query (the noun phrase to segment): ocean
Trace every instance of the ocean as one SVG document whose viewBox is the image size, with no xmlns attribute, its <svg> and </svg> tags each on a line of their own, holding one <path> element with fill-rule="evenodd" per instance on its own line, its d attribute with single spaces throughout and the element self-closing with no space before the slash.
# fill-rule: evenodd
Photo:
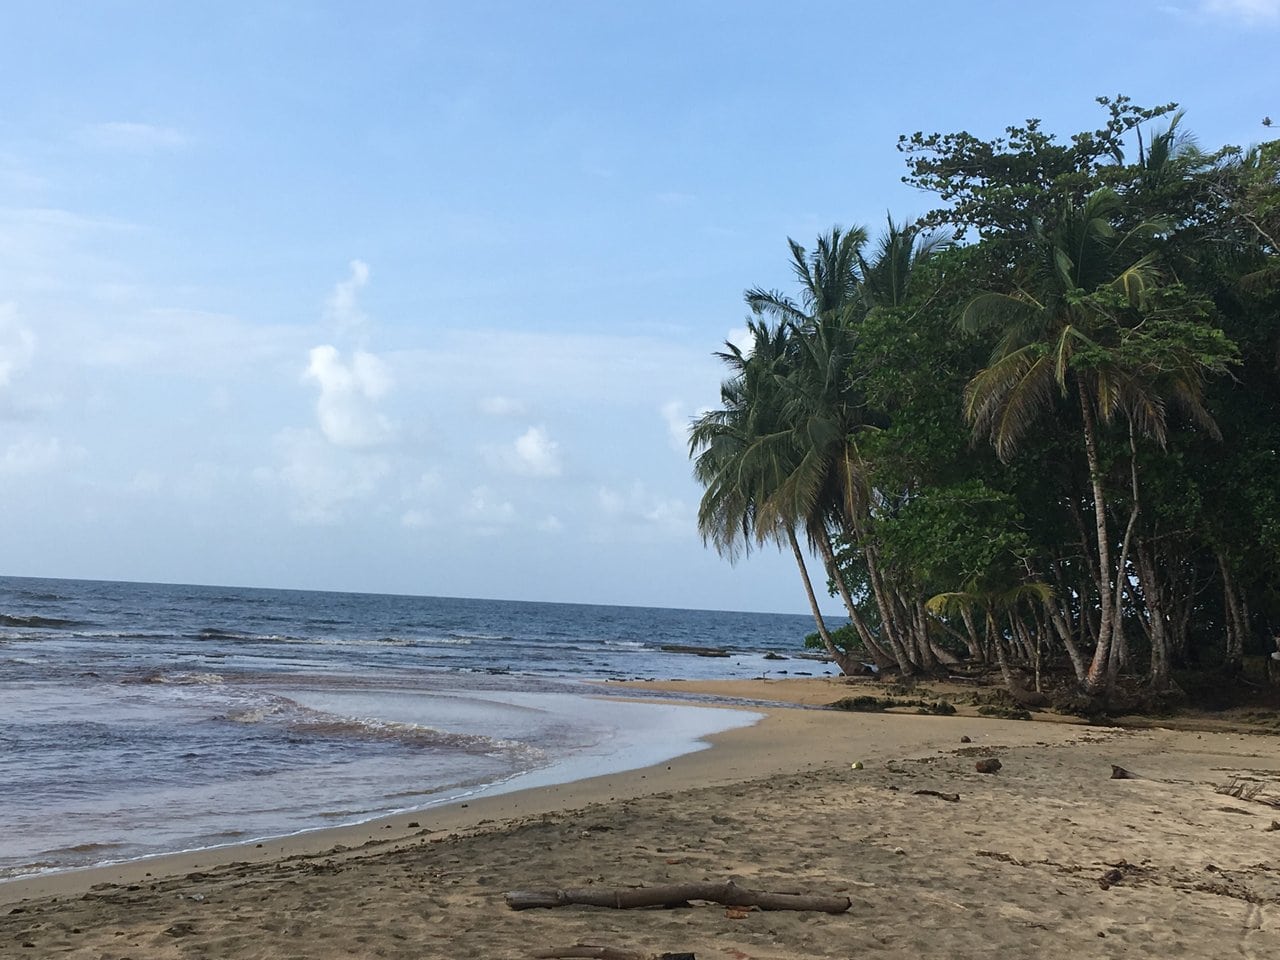
<svg viewBox="0 0 1280 960">
<path fill-rule="evenodd" d="M 0 577 L 0 879 L 297 833 L 475 796 L 643 766 L 702 748 L 701 737 L 755 720 L 753 714 L 687 705 L 628 702 L 587 681 L 656 678 L 708 679 L 828 673 L 831 666 L 798 656 L 812 620 L 786 615 L 261 589 Z M 697 647 L 726 651 L 723 657 L 662 648 Z"/>
</svg>

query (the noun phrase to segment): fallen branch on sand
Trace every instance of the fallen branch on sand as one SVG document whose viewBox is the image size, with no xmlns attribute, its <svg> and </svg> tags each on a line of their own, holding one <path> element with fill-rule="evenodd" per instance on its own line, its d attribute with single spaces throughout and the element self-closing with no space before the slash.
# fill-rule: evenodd
<svg viewBox="0 0 1280 960">
<path fill-rule="evenodd" d="M 848 897 L 822 896 L 752 891 L 728 881 L 723 883 L 705 882 L 622 889 L 606 889 L 586 888 L 579 889 L 508 892 L 505 896 L 506 904 L 514 910 L 582 905 L 624 909 L 659 906 L 667 907 L 685 904 L 692 900 L 710 901 L 728 906 L 753 907 L 768 911 L 788 910 L 839 913 L 847 911 L 852 905 Z"/>
<path fill-rule="evenodd" d="M 957 802 L 961 799 L 958 793 L 941 792 L 929 789 L 912 791 L 914 795 L 927 796 L 933 796 L 949 802 Z"/>
<path fill-rule="evenodd" d="M 1265 796 L 1261 795 L 1269 784 L 1265 782 L 1258 782 L 1246 780 L 1238 777 L 1232 777 L 1228 783 L 1214 788 L 1217 794 L 1229 796 L 1235 798 L 1264 804 L 1270 806 L 1280 808 L 1280 798 Z"/>
<path fill-rule="evenodd" d="M 542 949 L 532 952 L 530 956 L 539 960 L 557 960 L 557 958 L 585 958 L 589 960 L 694 960 L 694 953 L 677 953 L 647 954 L 625 949 L 580 943 L 572 946 Z"/>
</svg>

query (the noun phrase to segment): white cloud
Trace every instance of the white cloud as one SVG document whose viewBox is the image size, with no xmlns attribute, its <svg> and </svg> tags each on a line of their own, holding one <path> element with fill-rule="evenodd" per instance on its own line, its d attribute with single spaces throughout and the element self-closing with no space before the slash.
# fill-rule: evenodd
<svg viewBox="0 0 1280 960">
<path fill-rule="evenodd" d="M 384 364 L 373 354 L 358 349 L 346 363 L 337 347 L 322 344 L 311 349 L 304 379 L 315 381 L 320 391 L 316 406 L 317 418 L 322 432 L 329 441 L 339 446 L 357 447 L 374 445 L 388 441 L 395 432 L 390 421 L 375 409 L 374 402 L 387 394 L 392 386 L 392 379 Z"/>
<path fill-rule="evenodd" d="M 139 122 L 107 122 L 90 125 L 82 129 L 81 139 L 92 146 L 104 149 L 138 152 L 148 152 L 177 149 L 185 146 L 189 141 L 187 136 L 175 128 Z"/>
<path fill-rule="evenodd" d="M 542 532 L 551 533 L 558 533 L 562 531 L 564 526 L 557 516 L 553 514 L 549 514 L 537 523 L 537 529 Z"/>
<path fill-rule="evenodd" d="M 1280 0 L 1202 0 L 1200 7 L 1201 12 L 1214 16 L 1237 20 L 1250 24 L 1273 22 L 1280 22 Z"/>
<path fill-rule="evenodd" d="M 750 356 L 754 345 L 754 338 L 748 328 L 744 327 L 737 327 L 729 330 L 726 336 L 726 342 L 736 347 L 745 356 Z"/>
<path fill-rule="evenodd" d="M 675 400 L 665 403 L 659 410 L 667 428 L 669 441 L 673 449 L 687 458 L 689 450 L 689 437 L 692 419 L 696 414 L 691 413 L 681 401 Z"/>
<path fill-rule="evenodd" d="M 559 445 L 542 426 L 530 426 L 525 432 L 509 445 L 485 449 L 486 456 L 492 465 L 499 469 L 522 476 L 531 477 L 555 477 L 561 475 L 562 467 Z"/>
<path fill-rule="evenodd" d="M 58 438 L 37 439 L 33 438 L 24 438 L 9 445 L 0 456 L 0 475 L 11 476 L 31 475 L 45 473 L 72 462 L 84 459 L 88 454 L 80 447 L 64 445 Z"/>
<path fill-rule="evenodd" d="M 558 476 L 561 472 L 561 464 L 558 443 L 550 438 L 545 429 L 539 426 L 532 426 L 515 441 L 514 448 L 518 472 L 528 475 L 545 477 Z"/>
<path fill-rule="evenodd" d="M 651 534 L 669 535 L 686 533 L 693 528 L 694 518 L 691 508 L 682 500 L 665 497 L 651 492 L 642 481 L 637 480 L 628 488 L 620 490 L 606 485 L 597 490 L 597 505 L 610 526 L 625 526 Z"/>
<path fill-rule="evenodd" d="M 392 469 L 384 458 L 337 449 L 313 431 L 286 430 L 276 437 L 276 444 L 280 466 L 255 470 L 255 477 L 261 483 L 284 488 L 295 498 L 295 506 L 291 513 L 294 521 L 311 524 L 332 524 L 341 519 L 343 506 L 368 499 L 378 493 Z"/>
<path fill-rule="evenodd" d="M 11 303 L 0 303 L 0 388 L 9 386 L 15 374 L 29 366 L 35 354 L 36 337 L 30 330 L 19 322 L 16 307 Z"/>
<path fill-rule="evenodd" d="M 358 305 L 358 292 L 368 284 L 370 273 L 369 266 L 358 258 L 349 262 L 350 275 L 347 279 L 336 284 L 325 306 L 325 320 L 336 327 L 338 331 L 345 333 L 361 329 L 367 322 L 367 317 Z"/>
<path fill-rule="evenodd" d="M 481 398 L 478 405 L 481 412 L 491 416 L 522 416 L 526 411 L 526 405 L 523 401 L 498 395 Z"/>
</svg>

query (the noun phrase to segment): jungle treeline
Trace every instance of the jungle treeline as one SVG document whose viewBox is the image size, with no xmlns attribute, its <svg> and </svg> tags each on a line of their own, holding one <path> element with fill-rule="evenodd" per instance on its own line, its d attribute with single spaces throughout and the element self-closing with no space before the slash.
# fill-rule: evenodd
<svg viewBox="0 0 1280 960">
<path fill-rule="evenodd" d="M 748 289 L 748 343 L 726 344 L 719 407 L 695 418 L 689 439 L 695 474 L 705 488 L 697 520 L 704 539 L 730 559 L 769 544 L 794 554 L 823 646 L 847 674 L 875 667 L 908 677 L 987 665 L 1023 705 L 1103 706 L 1138 696 L 1152 703 L 1176 697 L 1191 683 L 1227 683 L 1274 650 L 1280 627 L 1280 140 L 1207 150 L 1196 142 L 1175 104 L 1144 109 L 1119 96 L 1101 99 L 1101 128 L 1059 139 L 1032 120 L 988 141 L 963 132 L 900 137 L 907 183 L 936 196 L 937 208 L 916 220 L 830 230 L 810 245 L 788 240 L 794 289 Z M 828 591 L 842 600 L 848 621 L 824 623 L 817 598 Z"/>
</svg>

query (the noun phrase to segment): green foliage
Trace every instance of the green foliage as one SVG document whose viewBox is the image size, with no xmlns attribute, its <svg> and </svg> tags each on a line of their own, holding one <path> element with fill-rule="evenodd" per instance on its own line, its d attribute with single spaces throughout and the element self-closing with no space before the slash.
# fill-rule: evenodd
<svg viewBox="0 0 1280 960">
<path fill-rule="evenodd" d="M 1173 103 L 1146 109 L 1118 96 L 1099 100 L 1106 114 L 1101 127 L 1059 139 L 1032 119 L 988 140 L 966 132 L 905 135 L 906 182 L 936 194 L 942 204 L 913 224 L 889 223 L 874 245 L 861 228 L 829 231 L 811 250 L 789 240 L 798 297 L 756 288 L 747 292 L 755 348 L 721 353 L 733 373 L 722 388 L 723 406 L 694 425 L 696 472 L 707 488 L 699 518 L 704 537 L 731 556 L 798 530 L 825 559 L 833 593 L 846 596 L 851 617 L 910 674 L 940 645 L 998 664 L 1011 690 L 1024 676 L 1089 665 L 1085 699 L 1093 705 L 1121 668 L 1146 675 L 1156 701 L 1174 699 L 1185 668 L 1240 667 L 1241 656 L 1267 652 L 1280 626 L 1280 365 L 1280 141 L 1207 153 L 1196 146 Z M 871 655 L 852 624 L 833 632 L 833 649 L 862 659 Z"/>
</svg>

